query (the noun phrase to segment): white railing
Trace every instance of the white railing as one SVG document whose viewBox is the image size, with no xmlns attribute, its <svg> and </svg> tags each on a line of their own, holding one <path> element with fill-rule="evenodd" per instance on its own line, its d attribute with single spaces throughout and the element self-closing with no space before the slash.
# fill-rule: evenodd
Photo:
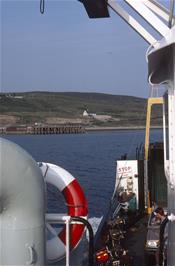
<svg viewBox="0 0 175 266">
<path fill-rule="evenodd" d="M 66 247 L 65 245 L 66 253 L 66 266 L 69 266 L 70 264 L 70 225 L 71 216 L 69 216 L 62 214 L 46 214 L 46 221 L 47 223 L 56 224 L 66 224 Z M 71 222 L 71 223 L 75 223 L 76 222 Z"/>
</svg>

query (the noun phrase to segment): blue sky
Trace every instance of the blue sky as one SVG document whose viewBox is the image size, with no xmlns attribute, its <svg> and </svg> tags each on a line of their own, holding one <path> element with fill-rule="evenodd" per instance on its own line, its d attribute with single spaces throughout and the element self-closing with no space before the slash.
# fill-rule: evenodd
<svg viewBox="0 0 175 266">
<path fill-rule="evenodd" d="M 147 66 L 145 58 L 145 53 L 149 45 L 143 40 L 119 17 L 111 11 L 111 17 L 107 19 L 90 20 L 87 15 L 81 3 L 75 0 L 70 1 L 66 0 L 47 0 L 45 7 L 45 14 L 41 15 L 39 11 L 39 0 L 22 0 L 18 1 L 14 0 L 1 0 L 1 11 L 2 15 L 1 22 L 1 34 L 2 38 L 1 47 L 1 91 L 5 92 L 10 91 L 29 91 L 33 90 L 66 91 L 99 92 L 114 94 L 131 95 L 142 97 L 147 97 L 149 92 L 149 86 L 147 83 Z"/>
</svg>

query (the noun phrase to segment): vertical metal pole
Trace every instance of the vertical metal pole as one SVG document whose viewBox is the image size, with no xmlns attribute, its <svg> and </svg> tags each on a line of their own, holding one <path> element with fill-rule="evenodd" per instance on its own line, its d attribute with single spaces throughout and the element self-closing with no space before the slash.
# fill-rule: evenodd
<svg viewBox="0 0 175 266">
<path fill-rule="evenodd" d="M 169 168 L 170 172 L 169 177 L 170 185 L 172 190 L 175 190 L 175 163 L 174 165 L 175 159 L 175 89 L 170 88 L 168 93 L 168 97 L 169 111 L 168 109 L 169 117 Z"/>
<path fill-rule="evenodd" d="M 163 107 L 163 143 L 164 147 L 163 145 L 164 153 L 164 170 L 167 182 L 169 182 L 169 163 L 167 155 L 167 136 L 166 129 L 167 131 L 166 127 L 167 125 L 166 122 L 167 124 L 166 117 L 166 113 L 165 104 L 166 104 L 164 100 Z"/>
<path fill-rule="evenodd" d="M 69 266 L 70 258 L 70 226 L 69 221 L 70 223 L 70 217 L 68 217 L 70 216 L 66 217 L 66 266 Z"/>
<path fill-rule="evenodd" d="M 150 129 L 151 111 L 152 104 L 151 101 L 152 98 L 148 98 L 147 105 L 146 125 L 145 135 L 145 139 L 144 156 L 144 179 L 145 197 L 145 203 L 146 213 L 150 214 L 151 211 L 150 206 L 150 198 L 148 184 L 148 155 L 149 143 Z"/>
<path fill-rule="evenodd" d="M 173 216 L 175 213 L 175 46 L 172 52 L 172 61 L 173 59 L 172 68 L 172 75 L 171 80 L 170 87 L 168 90 L 168 109 L 169 129 L 169 172 L 168 193 L 168 210 Z M 175 265 L 175 221 L 171 221 L 170 223 L 169 221 L 168 236 L 168 261 L 167 265 L 170 266 Z"/>
<path fill-rule="evenodd" d="M 172 24 L 173 20 L 173 16 L 174 12 L 175 1 L 173 0 L 171 0 L 170 3 L 170 12 L 168 25 L 170 29 L 171 28 L 173 23 Z"/>
<path fill-rule="evenodd" d="M 148 197 L 148 161 L 146 160 L 144 160 L 144 194 L 145 192 L 144 198 L 145 202 L 144 202 L 146 213 L 148 213 L 148 203 L 149 205 L 148 200 L 149 202 Z"/>
</svg>

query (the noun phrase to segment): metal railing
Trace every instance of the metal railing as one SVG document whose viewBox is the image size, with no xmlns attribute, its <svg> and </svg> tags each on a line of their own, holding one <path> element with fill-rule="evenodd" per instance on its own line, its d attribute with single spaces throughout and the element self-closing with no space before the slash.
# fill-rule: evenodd
<svg viewBox="0 0 175 266">
<path fill-rule="evenodd" d="M 65 224 L 66 226 L 66 244 L 65 248 L 66 252 L 66 265 L 64 266 L 69 266 L 70 264 L 70 225 L 73 224 L 84 224 L 87 229 L 89 233 L 89 255 L 88 259 L 89 263 L 89 266 L 93 266 L 94 264 L 94 239 L 93 230 L 90 224 L 86 218 L 84 217 L 76 217 L 78 216 L 73 217 L 61 214 L 46 214 L 46 222 L 52 224 Z"/>
</svg>

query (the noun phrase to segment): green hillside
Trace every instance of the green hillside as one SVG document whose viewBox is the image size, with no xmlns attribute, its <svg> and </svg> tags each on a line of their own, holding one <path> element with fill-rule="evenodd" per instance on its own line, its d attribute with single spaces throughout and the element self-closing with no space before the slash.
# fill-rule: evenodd
<svg viewBox="0 0 175 266">
<path fill-rule="evenodd" d="M 112 95 L 97 93 L 59 92 L 58 93 L 52 92 L 29 92 L 25 93 L 0 94 L 0 116 L 12 116 L 18 118 L 18 123 L 32 123 L 36 121 L 42 122 L 46 122 L 46 119 L 54 117 L 69 119 L 83 119 L 82 115 L 84 110 L 87 109 L 89 113 L 95 113 L 98 115 L 107 115 L 112 117 L 106 121 L 101 121 L 94 119 L 89 119 L 86 123 L 97 125 L 116 126 L 141 125 L 145 125 L 146 103 L 146 99 L 129 96 Z M 154 113 L 154 122 L 160 124 L 160 109 L 156 109 Z"/>
</svg>

